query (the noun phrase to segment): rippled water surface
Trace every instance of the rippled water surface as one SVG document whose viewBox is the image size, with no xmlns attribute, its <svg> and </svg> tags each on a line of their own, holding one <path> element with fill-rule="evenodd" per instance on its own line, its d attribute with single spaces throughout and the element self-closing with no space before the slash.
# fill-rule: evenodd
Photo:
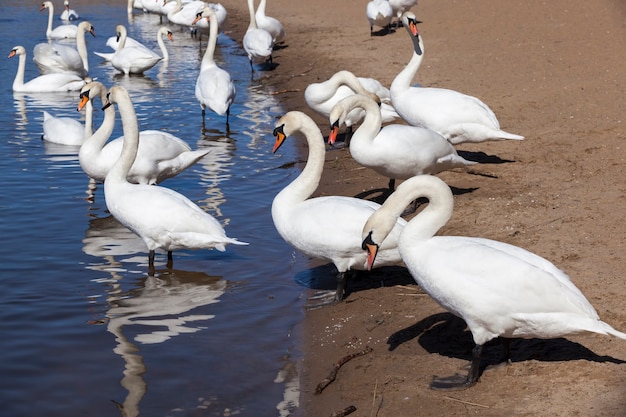
<svg viewBox="0 0 626 417">
<path fill-rule="evenodd" d="M 148 275 L 147 252 L 143 242 L 113 219 L 106 210 L 102 184 L 92 184 L 79 166 L 76 148 L 42 142 L 43 109 L 54 115 L 84 119 L 76 109 L 78 94 L 13 94 L 11 86 L 19 60 L 5 58 L 13 46 L 22 45 L 27 49 L 26 81 L 39 75 L 31 57 L 35 43 L 45 42 L 46 12 L 39 12 L 37 3 L 14 1 L 0 5 L 0 30 L 5 48 L 0 83 L 4 100 L 0 110 L 0 232 L 5 243 L 0 255 L 0 392 L 1 416 L 111 416 L 116 415 L 137 416 L 284 416 L 296 413 L 298 341 L 294 333 L 302 317 L 305 286 L 294 277 L 307 269 L 306 261 L 278 237 L 271 220 L 270 205 L 275 194 L 299 173 L 299 168 L 277 169 L 296 158 L 295 148 L 282 147 L 279 155 L 272 155 L 274 121 L 285 111 L 264 86 L 250 78 L 249 64 L 237 42 L 220 34 L 216 59 L 236 80 L 237 98 L 231 114 L 230 131 L 226 130 L 225 119 L 208 111 L 204 122 L 193 90 L 204 48 L 184 30 L 174 29 L 174 42 L 168 42 L 170 63 L 157 65 L 143 76 L 122 77 L 92 52 L 111 52 L 105 43 L 118 23 L 125 23 L 131 36 L 156 49 L 159 16 L 139 14 L 129 24 L 124 6 L 106 4 L 80 10 L 80 2 L 71 5 L 96 27 L 96 38 L 88 37 L 90 73 L 108 87 L 117 84 L 127 87 L 136 108 L 141 129 L 163 129 L 184 139 L 194 148 L 212 148 L 207 157 L 184 173 L 163 183 L 189 197 L 223 224 L 229 236 L 251 243 L 247 246 L 229 246 L 226 251 L 175 251 L 173 269 L 166 269 L 164 253 L 157 253 L 156 274 Z M 103 113 L 97 108 L 93 121 L 98 127 Z M 123 134 L 118 116 L 113 137 Z M 62 24 L 55 16 L 54 25 Z"/>
</svg>

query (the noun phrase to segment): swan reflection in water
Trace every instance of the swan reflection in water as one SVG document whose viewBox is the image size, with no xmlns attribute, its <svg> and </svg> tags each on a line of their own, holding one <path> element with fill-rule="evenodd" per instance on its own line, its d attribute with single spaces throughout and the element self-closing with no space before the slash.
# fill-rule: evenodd
<svg viewBox="0 0 626 417">
<path fill-rule="evenodd" d="M 121 384 L 129 393 L 122 402 L 114 401 L 124 417 L 139 416 L 140 402 L 148 389 L 144 376 L 148 371 L 141 353 L 138 344 L 161 344 L 181 334 L 194 333 L 205 329 L 207 320 L 213 319 L 214 315 L 194 313 L 193 309 L 219 302 L 219 297 L 227 290 L 229 283 L 220 276 L 211 276 L 201 272 L 194 272 L 171 269 L 156 270 L 154 274 L 133 281 L 130 289 L 121 288 L 124 283 L 125 264 L 139 260 L 132 256 L 146 250 L 142 240 L 127 229 L 111 216 L 91 220 L 85 236 L 83 249 L 85 253 L 103 258 L 105 262 L 100 264 L 91 263 L 87 268 L 106 272 L 106 276 L 93 281 L 106 285 L 102 297 L 106 300 L 105 317 L 96 323 L 106 323 L 107 331 L 115 336 L 116 346 L 114 350 L 125 362 Z M 145 257 L 141 256 L 142 263 Z"/>
</svg>

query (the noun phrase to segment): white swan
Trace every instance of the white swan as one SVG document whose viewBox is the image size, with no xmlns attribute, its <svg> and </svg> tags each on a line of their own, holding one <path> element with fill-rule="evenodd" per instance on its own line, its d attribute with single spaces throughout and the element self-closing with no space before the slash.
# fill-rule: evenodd
<svg viewBox="0 0 626 417">
<path fill-rule="evenodd" d="M 52 143 L 54 143 L 71 146 L 80 146 L 86 138 L 90 137 L 93 133 L 93 110 L 91 102 L 88 102 L 85 107 L 85 123 L 84 125 L 78 120 L 68 117 L 56 117 L 43 110 L 43 132 L 42 139 Z"/>
<path fill-rule="evenodd" d="M 373 28 L 375 25 L 384 29 L 388 29 L 394 15 L 394 11 L 389 1 L 390 0 L 370 0 L 366 6 L 366 16 L 370 25 L 370 35 L 373 36 Z"/>
<path fill-rule="evenodd" d="M 253 70 L 253 62 L 260 61 L 272 63 L 273 38 L 271 34 L 265 30 L 261 29 L 257 26 L 255 15 L 253 0 L 247 0 L 250 22 L 243 39 L 243 46 L 248 56 L 250 64 L 251 70 Z"/>
<path fill-rule="evenodd" d="M 150 69 L 162 60 L 168 60 L 169 56 L 167 49 L 164 44 L 162 36 L 167 35 L 168 39 L 172 42 L 172 32 L 166 27 L 161 27 L 157 33 L 157 40 L 162 56 L 146 48 L 134 47 L 125 45 L 127 34 L 126 29 L 124 25 L 116 25 L 116 31 L 120 39 L 118 48 L 111 59 L 111 65 L 119 71 L 127 75 L 132 74 L 140 74 Z"/>
<path fill-rule="evenodd" d="M 12 87 L 13 91 L 18 92 L 25 92 L 29 93 L 38 92 L 57 92 L 78 91 L 83 86 L 85 82 L 82 78 L 75 74 L 69 73 L 54 73 L 41 75 L 25 83 L 24 78 L 26 59 L 26 49 L 22 46 L 15 46 L 9 53 L 8 58 L 15 56 L 19 56 L 19 62 L 17 72 Z"/>
<path fill-rule="evenodd" d="M 433 236 L 451 217 L 453 210 L 453 197 L 450 189 L 442 180 L 432 176 L 418 176 L 404 181 L 367 222 L 362 233 L 363 249 L 367 249 L 369 256 L 368 265 L 374 265 L 378 246 L 384 238 L 407 203 L 419 197 L 426 197 L 430 203 L 404 227 L 399 240 L 399 250 L 406 265 L 420 287 L 444 308 L 455 315 L 464 319 L 472 333 L 476 345 L 470 370 L 467 376 L 457 376 L 433 379 L 432 387 L 438 389 L 456 389 L 469 387 L 478 380 L 482 345 L 495 338 L 555 338 L 575 333 L 592 332 L 612 335 L 626 340 L 626 334 L 618 331 L 599 319 L 597 312 L 566 274 L 547 260 L 522 248 L 494 240 L 460 236 Z"/>
<path fill-rule="evenodd" d="M 384 124 L 392 121 L 399 117 L 391 105 L 383 102 L 390 98 L 389 91 L 381 83 L 374 79 L 368 78 L 358 77 L 350 71 L 343 70 L 336 73 L 326 81 L 310 84 L 305 88 L 304 95 L 305 101 L 310 108 L 328 120 L 331 110 L 338 102 L 347 97 L 356 93 L 362 94 L 368 96 L 381 103 L 381 110 Z M 351 132 L 352 126 L 360 122 L 365 116 L 364 110 L 360 108 L 356 108 L 349 113 L 344 122 L 349 131 Z"/>
<path fill-rule="evenodd" d="M 64 9 L 62 13 L 60 14 L 59 19 L 66 21 L 78 20 L 79 19 L 79 15 L 78 14 L 75 10 L 70 8 L 70 5 L 68 0 L 64 0 Z"/>
<path fill-rule="evenodd" d="M 206 3 L 203 7 L 199 9 L 193 22 L 193 27 L 192 34 L 196 35 L 198 33 L 204 34 L 208 36 L 210 35 L 210 26 L 208 18 L 202 19 L 202 10 L 205 6 L 209 7 L 215 12 L 218 26 L 218 34 L 223 32 L 227 18 L 227 11 L 221 3 Z"/>
<path fill-rule="evenodd" d="M 329 117 L 331 132 L 328 142 L 333 144 L 340 125 L 342 125 L 349 112 L 356 108 L 361 108 L 365 110 L 365 117 L 362 123 L 352 136 L 349 144 L 351 156 L 360 164 L 372 169 L 378 173 L 390 178 L 389 188 L 393 190 L 395 185 L 395 179 L 405 179 L 422 174 L 436 174 L 446 170 L 468 166 L 477 163 L 465 159 L 458 155 L 454 147 L 442 136 L 431 129 L 400 124 L 388 125 L 381 129 L 382 120 L 378 104 L 369 97 L 359 94 L 354 94 L 340 101 L 333 109 Z"/>
<path fill-rule="evenodd" d="M 208 153 L 208 149 L 192 151 L 188 144 L 175 136 L 163 131 L 150 130 L 140 132 L 138 155 L 128 174 L 128 181 L 143 184 L 157 184 L 180 173 L 197 162 Z M 114 108 L 110 107 L 104 110 L 104 119 L 100 127 L 95 131 L 93 135 L 85 139 L 79 151 L 79 162 L 84 172 L 90 177 L 96 180 L 103 181 L 120 154 L 123 144 L 123 136 L 106 143 L 113 130 L 115 122 L 115 113 Z M 105 102 L 107 90 L 100 82 L 94 81 L 85 85 L 81 92 L 79 110 L 89 101 L 98 97 Z"/>
<path fill-rule="evenodd" d="M 131 37 L 127 35 L 124 42 L 124 47 L 134 47 L 143 48 L 146 52 L 151 54 L 152 50 L 142 43 Z M 121 32 L 119 35 L 116 31 L 116 36 L 110 36 L 107 40 L 106 45 L 115 51 L 119 48 L 120 43 L 121 39 Z M 93 53 L 108 61 L 111 61 L 116 52 L 109 53 L 97 52 Z M 159 37 L 162 35 L 158 35 Z"/>
<path fill-rule="evenodd" d="M 278 121 L 273 133 L 277 138 L 272 152 L 277 151 L 287 137 L 299 131 L 305 136 L 309 149 L 309 156 L 305 167 L 299 176 L 276 195 L 272 205 L 272 216 L 275 227 L 283 239 L 298 250 L 308 256 L 333 262 L 339 273 L 335 301 L 339 301 L 343 298 L 349 270 L 365 270 L 367 257 L 361 249 L 359 236 L 366 219 L 381 206 L 374 202 L 356 198 L 340 196 L 329 196 L 310 198 L 317 188 L 323 171 L 325 156 L 324 140 L 319 128 L 312 119 L 302 112 L 290 111 Z M 401 264 L 401 259 L 397 250 L 397 238 L 406 221 L 398 219 L 394 229 L 381 247 L 381 259 L 377 266 Z"/>
<path fill-rule="evenodd" d="M 181 26 L 192 27 L 197 14 L 206 4 L 202 1 L 198 0 L 192 0 L 183 4 L 182 0 L 174 0 L 176 4 L 174 8 L 167 12 L 167 17 L 170 22 Z"/>
<path fill-rule="evenodd" d="M 59 72 L 63 73 L 68 72 L 74 73 L 82 77 L 86 77 L 89 71 L 88 56 L 85 35 L 88 32 L 95 37 L 95 30 L 89 21 L 83 21 L 78 25 L 78 29 L 76 37 L 76 50 L 72 47 L 60 44 L 40 43 L 34 47 L 33 56 L 33 60 L 38 67 L 41 74 L 55 73 Z"/>
<path fill-rule="evenodd" d="M 167 251 L 170 264 L 173 250 L 186 249 L 216 249 L 223 252 L 227 244 L 247 245 L 247 243 L 228 237 L 218 221 L 184 196 L 170 189 L 155 185 L 135 184 L 128 182 L 127 178 L 137 156 L 140 143 L 137 120 L 132 102 L 126 90 L 120 86 L 113 86 L 108 93 L 105 108 L 116 102 L 121 117 L 124 134 L 124 144 L 118 159 L 107 175 L 104 185 L 104 193 L 107 207 L 115 218 L 136 234 L 142 238 L 149 250 L 149 265 L 153 267 L 155 250 L 160 249 Z"/>
<path fill-rule="evenodd" d="M 218 33 L 218 25 L 217 16 L 213 8 L 207 6 L 200 10 L 199 14 L 205 17 L 210 24 L 210 29 L 209 38 L 206 50 L 201 63 L 200 72 L 196 80 L 195 95 L 201 106 L 202 110 L 202 115 L 204 118 L 206 106 L 221 116 L 226 114 L 226 122 L 228 126 L 229 121 L 230 107 L 235 98 L 236 92 L 234 84 L 229 73 L 225 70 L 217 66 L 214 56 Z M 201 18 L 196 18 L 195 22 Z"/>
<path fill-rule="evenodd" d="M 76 38 L 77 31 L 78 27 L 74 25 L 65 24 L 52 29 L 53 22 L 54 8 L 52 1 L 44 1 L 41 5 L 40 11 L 43 11 L 44 9 L 48 9 L 48 22 L 47 26 L 46 33 L 47 38 L 52 39 L 71 39 Z"/>
<path fill-rule="evenodd" d="M 416 0 L 388 0 L 392 8 L 394 14 L 398 20 L 397 25 L 401 21 L 403 13 L 408 10 L 412 7 L 417 5 L 418 1 Z"/>
<path fill-rule="evenodd" d="M 275 44 L 283 41 L 286 34 L 283 26 L 281 22 L 277 19 L 273 17 L 269 16 L 265 14 L 267 0 L 260 0 L 259 5 L 255 13 L 255 20 L 258 28 L 265 30 L 272 36 L 273 42 Z"/>
<path fill-rule="evenodd" d="M 417 21 L 413 12 L 405 12 L 402 16 L 402 21 L 414 44 L 414 53 L 409 63 L 393 80 L 390 90 L 393 107 L 404 120 L 413 126 L 426 126 L 440 133 L 454 144 L 465 142 L 480 142 L 488 140 L 499 140 L 508 139 L 521 140 L 525 137 L 506 132 L 500 129 L 499 123 L 493 111 L 484 103 L 477 98 L 450 89 L 411 86 L 411 82 L 419 68 L 423 58 L 423 42 L 417 30 Z"/>
</svg>

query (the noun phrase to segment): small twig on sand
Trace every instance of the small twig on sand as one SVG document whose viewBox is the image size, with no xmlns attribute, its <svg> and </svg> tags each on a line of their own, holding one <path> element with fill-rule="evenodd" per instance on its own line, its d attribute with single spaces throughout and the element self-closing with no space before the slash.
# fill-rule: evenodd
<svg viewBox="0 0 626 417">
<path fill-rule="evenodd" d="M 330 417 L 344 417 L 356 411 L 357 410 L 355 406 L 352 405 L 347 407 L 342 410 L 335 412 L 330 415 Z"/>
<path fill-rule="evenodd" d="M 282 89 L 284 90 L 274 91 L 273 91 L 268 94 L 272 95 L 275 95 L 292 92 L 299 92 L 302 90 L 298 89 Z"/>
<path fill-rule="evenodd" d="M 468 405 L 480 407 L 485 408 L 490 408 L 489 406 L 471 402 L 466 401 L 451 397 L 447 396 L 444 396 L 444 398 L 454 401 L 462 403 Z"/>
<path fill-rule="evenodd" d="M 487 177 L 492 178 L 498 178 L 498 176 L 496 174 L 484 172 L 479 171 L 471 169 L 468 169 L 466 172 L 469 174 L 474 175 Z"/>
<path fill-rule="evenodd" d="M 315 390 L 315 394 L 318 395 L 331 383 L 335 380 L 338 371 L 344 364 L 353 359 L 357 357 L 362 356 L 374 350 L 368 346 L 361 351 L 345 356 L 333 365 L 333 369 L 326 378 L 321 381 L 317 386 Z"/>
</svg>

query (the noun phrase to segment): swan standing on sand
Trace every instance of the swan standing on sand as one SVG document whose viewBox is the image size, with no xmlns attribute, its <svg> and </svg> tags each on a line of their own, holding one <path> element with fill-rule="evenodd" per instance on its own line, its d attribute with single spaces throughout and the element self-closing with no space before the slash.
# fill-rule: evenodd
<svg viewBox="0 0 626 417">
<path fill-rule="evenodd" d="M 175 136 L 163 131 L 150 130 L 140 132 L 139 144 L 136 159 L 128 174 L 128 182 L 153 185 L 157 184 L 180 173 L 197 162 L 208 153 L 209 149 L 192 151 L 188 144 Z M 107 143 L 115 125 L 115 110 L 111 107 L 104 109 L 104 119 L 100 127 L 89 137 L 85 139 L 79 151 L 79 162 L 84 172 L 90 177 L 96 180 L 103 181 L 113 165 L 119 157 L 123 144 L 123 136 L 113 140 Z M 105 103 L 107 90 L 100 82 L 94 81 L 85 85 L 81 92 L 78 110 L 90 101 L 98 97 Z"/>
<path fill-rule="evenodd" d="M 88 31 L 95 38 L 95 30 L 89 21 L 83 21 L 78 25 L 78 29 L 76 37 L 76 50 L 72 47 L 60 44 L 40 43 L 34 47 L 33 60 L 38 67 L 41 74 L 55 73 L 59 72 L 64 73 L 68 72 L 73 73 L 83 78 L 87 76 L 89 71 L 88 56 L 85 35 Z"/>
<path fill-rule="evenodd" d="M 64 0 L 64 9 L 62 13 L 60 14 L 59 19 L 66 21 L 78 20 L 79 19 L 79 15 L 78 14 L 75 10 L 70 8 L 70 5 L 68 0 Z"/>
<path fill-rule="evenodd" d="M 223 252 L 227 244 L 247 245 L 247 243 L 228 237 L 220 223 L 183 195 L 162 186 L 129 183 L 127 179 L 129 172 L 137 156 L 140 141 L 137 120 L 132 102 L 126 90 L 120 86 L 114 86 L 109 90 L 104 108 L 108 107 L 113 103 L 117 104 L 122 120 L 124 135 L 124 144 L 118 159 L 107 175 L 104 185 L 104 192 L 107 208 L 118 221 L 142 238 L 149 251 L 149 266 L 153 267 L 156 248 L 168 251 L 168 266 L 172 265 L 172 251 L 182 249 L 216 249 Z"/>
<path fill-rule="evenodd" d="M 253 62 L 256 61 L 272 62 L 273 39 L 271 34 L 265 30 L 261 29 L 257 26 L 255 15 L 253 0 L 247 0 L 250 22 L 243 39 L 243 46 L 248 56 L 252 72 L 253 70 Z"/>
<path fill-rule="evenodd" d="M 438 230 L 445 225 L 452 215 L 454 202 L 450 188 L 439 178 L 431 176 L 418 176 L 404 181 L 367 222 L 362 232 L 363 248 L 369 253 L 368 266 L 374 266 L 378 247 L 406 205 L 415 198 L 426 197 L 430 203 L 403 228 L 398 245 L 402 258 L 418 285 L 445 309 L 464 320 L 471 331 L 476 345 L 473 351 L 470 371 L 467 376 L 458 375 L 434 379 L 431 387 L 437 389 L 461 389 L 471 387 L 479 379 L 479 368 L 483 344 L 495 338 L 554 338 L 585 332 L 606 333 L 626 340 L 626 334 L 618 331 L 599 319 L 597 312 L 567 275 L 547 260 L 522 248 L 494 240 L 460 236 L 435 236 Z"/>
<path fill-rule="evenodd" d="M 206 6 L 205 2 L 198 0 L 189 1 L 183 4 L 182 0 L 173 0 L 176 4 L 175 7 L 167 12 L 167 18 L 171 23 L 190 28 L 193 26 L 193 22 L 199 10 Z M 167 4 L 171 2 L 171 0 L 167 0 Z"/>
<path fill-rule="evenodd" d="M 230 107 L 235 98 L 236 93 L 234 84 L 228 72 L 222 68 L 218 67 L 214 59 L 214 53 L 216 45 L 218 33 L 218 23 L 215 11 L 210 6 L 206 6 L 199 12 L 199 16 L 194 20 L 194 24 L 204 16 L 209 23 L 210 27 L 209 39 L 206 50 L 201 63 L 200 72 L 196 80 L 195 95 L 201 106 L 204 119 L 206 106 L 221 116 L 226 114 L 226 124 L 229 124 Z"/>
<path fill-rule="evenodd" d="M 378 173 L 390 178 L 389 185 L 390 190 L 395 189 L 395 179 L 404 179 L 423 174 L 436 174 L 443 171 L 475 164 L 476 162 L 466 160 L 457 154 L 456 150 L 443 136 L 428 128 L 396 124 L 388 125 L 381 129 L 382 120 L 379 107 L 376 102 L 366 96 L 359 94 L 354 94 L 340 101 L 333 109 L 329 117 L 331 132 L 328 141 L 332 146 L 336 138 L 339 126 L 343 124 L 349 112 L 356 108 L 362 108 L 365 112 L 365 117 L 362 123 L 352 136 L 350 142 L 350 154 L 358 163 L 372 169 Z"/>
<path fill-rule="evenodd" d="M 268 32 L 272 37 L 274 44 L 282 42 L 286 34 L 282 24 L 279 20 L 273 17 L 265 15 L 266 4 L 267 0 L 260 0 L 259 5 L 255 13 L 255 20 L 258 28 L 262 29 Z"/>
<path fill-rule="evenodd" d="M 78 27 L 75 25 L 62 25 L 52 29 L 53 22 L 54 8 L 52 1 L 44 1 L 41 5 L 40 11 L 43 11 L 44 9 L 48 9 L 48 22 L 47 26 L 46 35 L 48 39 L 71 39 L 76 38 L 77 31 Z"/>
<path fill-rule="evenodd" d="M 411 83 L 422 62 L 424 49 L 423 42 L 418 32 L 417 27 L 418 22 L 412 12 L 405 12 L 402 16 L 403 23 L 413 42 L 414 52 L 410 61 L 393 81 L 390 88 L 392 104 L 400 116 L 408 123 L 415 126 L 426 126 L 440 133 L 454 144 L 465 142 L 480 142 L 490 140 L 499 140 L 508 139 L 521 140 L 525 137 L 506 132 L 500 129 L 499 123 L 493 111 L 484 103 L 477 98 L 449 89 L 425 87 L 412 87 Z"/>
<path fill-rule="evenodd" d="M 373 36 L 373 27 L 377 26 L 385 29 L 389 28 L 391 21 L 394 15 L 394 11 L 389 1 L 387 0 L 370 0 L 366 6 L 366 16 L 370 25 L 370 35 Z"/>
<path fill-rule="evenodd" d="M 41 75 L 25 83 L 24 82 L 24 77 L 26 61 L 26 49 L 22 46 L 15 46 L 8 55 L 8 58 L 18 55 L 19 57 L 18 69 L 12 87 L 13 91 L 18 92 L 36 93 L 37 92 L 57 92 L 78 91 L 86 83 L 83 79 L 77 75 L 72 73 L 54 73 Z"/>
<path fill-rule="evenodd" d="M 284 240 L 302 253 L 313 258 L 331 261 L 339 271 L 337 287 L 334 300 L 339 301 L 343 298 L 347 281 L 347 272 L 352 269 L 357 270 L 365 270 L 367 257 L 361 249 L 359 235 L 367 219 L 381 206 L 374 202 L 356 198 L 340 196 L 329 196 L 310 198 L 317 188 L 323 171 L 325 156 L 325 148 L 323 136 L 314 121 L 302 112 L 292 111 L 282 117 L 277 123 L 274 133 L 276 141 L 272 152 L 276 152 L 288 136 L 300 131 L 304 135 L 309 147 L 309 156 L 305 167 L 299 176 L 276 195 L 272 205 L 272 216 L 275 227 Z M 406 221 L 398 219 L 393 230 L 381 246 L 379 266 L 402 264 L 401 259 L 397 250 L 397 238 Z"/>
<path fill-rule="evenodd" d="M 389 91 L 379 81 L 369 78 L 358 77 L 349 71 L 343 70 L 336 73 L 326 81 L 310 84 L 305 88 L 304 97 L 305 101 L 310 108 L 322 116 L 327 119 L 330 115 L 331 111 L 336 104 L 343 99 L 349 96 L 357 93 L 369 96 L 377 102 L 381 104 L 381 108 L 383 123 L 387 123 L 392 121 L 399 117 L 391 105 L 384 102 L 391 97 Z M 360 108 L 356 108 L 349 113 L 345 120 L 346 127 L 351 130 L 352 126 L 362 120 L 365 116 L 364 110 Z"/>
<path fill-rule="evenodd" d="M 134 47 L 125 45 L 127 36 L 127 32 L 124 25 L 116 25 L 116 32 L 119 39 L 119 44 L 118 48 L 111 59 L 111 65 L 119 71 L 123 72 L 125 75 L 134 74 L 141 74 L 155 66 L 159 62 L 163 60 L 168 61 L 169 55 L 162 38 L 165 34 L 171 42 L 173 40 L 172 33 L 168 27 L 161 27 L 157 33 L 157 42 L 163 56 L 161 56 L 146 48 Z"/>
<path fill-rule="evenodd" d="M 418 1 L 416 0 L 388 0 L 393 10 L 393 14 L 397 17 L 396 26 L 398 26 L 402 20 L 402 14 L 407 11 L 412 7 L 417 5 Z"/>
</svg>

